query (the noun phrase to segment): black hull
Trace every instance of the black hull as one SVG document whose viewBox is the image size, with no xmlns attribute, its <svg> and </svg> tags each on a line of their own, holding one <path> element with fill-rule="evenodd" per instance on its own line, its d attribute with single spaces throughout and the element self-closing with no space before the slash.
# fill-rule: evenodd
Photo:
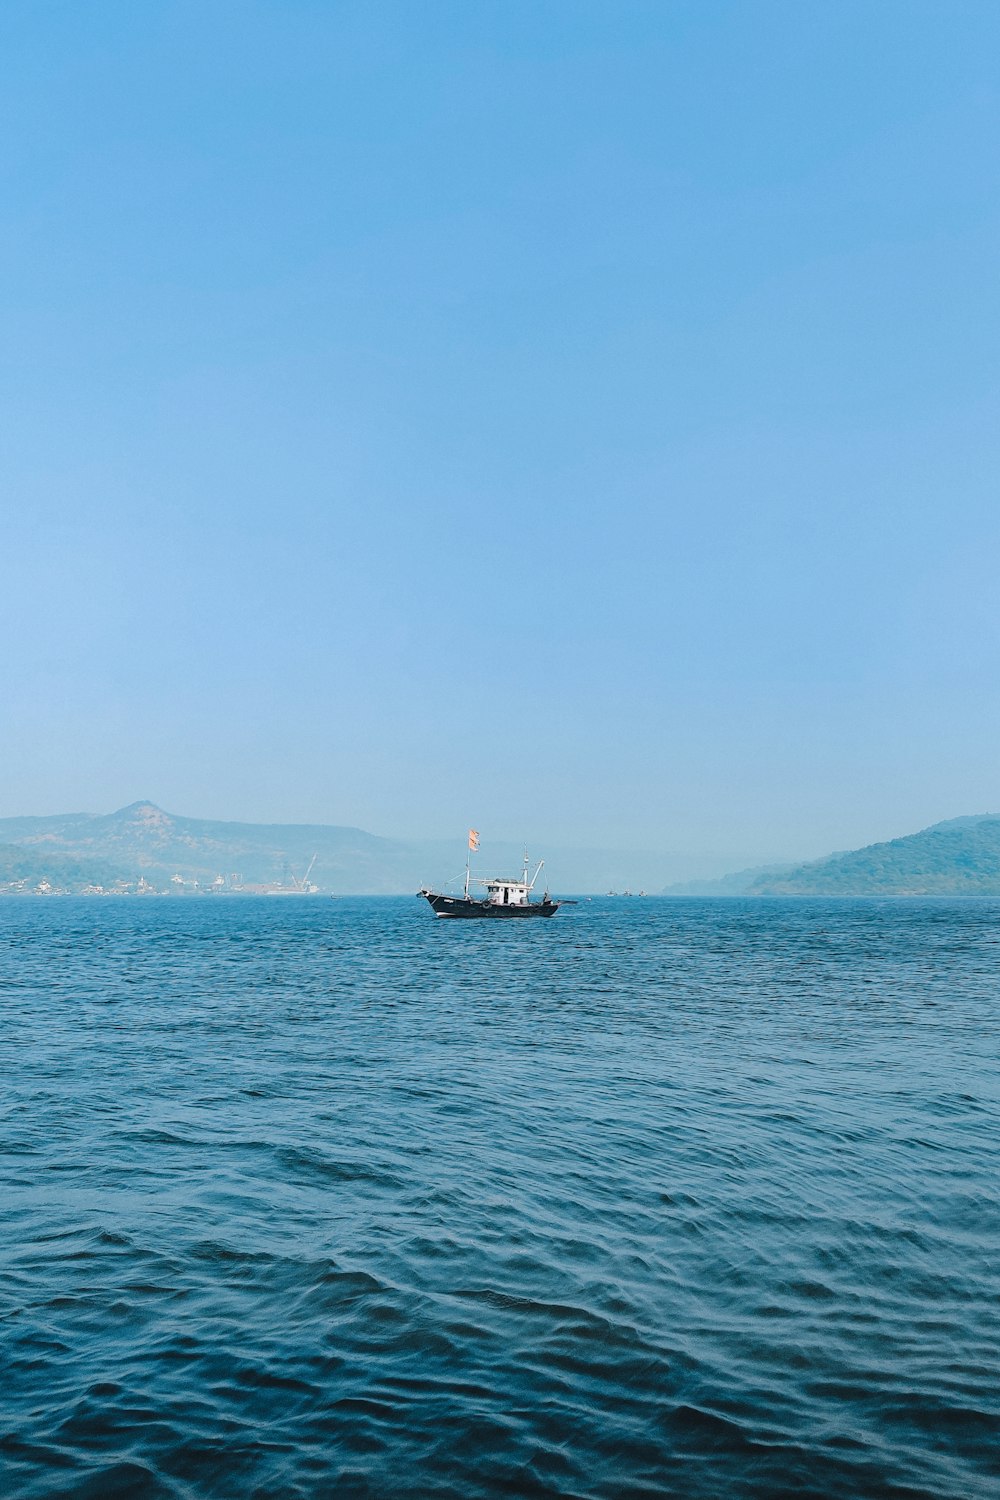
<svg viewBox="0 0 1000 1500">
<path fill-rule="evenodd" d="M 558 909 L 560 903 L 550 900 L 522 905 L 499 905 L 484 899 L 477 899 L 449 896 L 424 890 L 418 893 L 426 898 L 437 916 L 447 918 L 518 919 L 536 917 L 552 917 Z"/>
</svg>

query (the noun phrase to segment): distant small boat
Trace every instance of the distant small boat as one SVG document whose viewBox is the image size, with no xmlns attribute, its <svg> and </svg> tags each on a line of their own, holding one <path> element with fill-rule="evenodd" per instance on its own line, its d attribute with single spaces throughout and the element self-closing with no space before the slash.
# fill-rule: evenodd
<svg viewBox="0 0 1000 1500">
<path fill-rule="evenodd" d="M 511 918 L 552 917 L 563 902 L 553 901 L 547 890 L 540 901 L 532 901 L 531 894 L 545 861 L 540 861 L 530 881 L 528 876 L 529 860 L 525 852 L 522 879 L 498 878 L 472 881 L 470 860 L 467 856 L 464 891 L 462 896 L 449 895 L 423 887 L 417 894 L 427 900 L 438 917 L 453 918 Z M 479 849 L 479 834 L 470 828 L 468 846 L 470 854 Z M 470 884 L 484 885 L 487 894 L 481 899 L 470 895 Z"/>
</svg>

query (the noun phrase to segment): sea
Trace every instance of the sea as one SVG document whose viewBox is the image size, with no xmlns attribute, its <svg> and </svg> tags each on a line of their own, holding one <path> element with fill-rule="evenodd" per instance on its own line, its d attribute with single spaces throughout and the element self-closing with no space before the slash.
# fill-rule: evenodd
<svg viewBox="0 0 1000 1500">
<path fill-rule="evenodd" d="M 442 922 L 418 899 L 195 899 L 37 898 L 0 900 L 0 1492 L 6 1500 L 238 1497 L 499 1497 L 972 1500 L 1000 1495 L 1000 903 L 584 899 L 547 921 Z"/>
</svg>

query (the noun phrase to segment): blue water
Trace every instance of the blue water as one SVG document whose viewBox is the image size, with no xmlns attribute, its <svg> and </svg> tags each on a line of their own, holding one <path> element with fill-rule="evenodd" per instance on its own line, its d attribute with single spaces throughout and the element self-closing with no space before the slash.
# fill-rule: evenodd
<svg viewBox="0 0 1000 1500">
<path fill-rule="evenodd" d="M 0 1489 L 5 1497 L 577 1496 L 990 1498 L 1000 1492 L 1000 1208 L 998 1204 L 1000 907 L 994 904 L 591 901 L 530 924 L 441 923 L 420 900 L 2 900 L 0 905 Z"/>
</svg>

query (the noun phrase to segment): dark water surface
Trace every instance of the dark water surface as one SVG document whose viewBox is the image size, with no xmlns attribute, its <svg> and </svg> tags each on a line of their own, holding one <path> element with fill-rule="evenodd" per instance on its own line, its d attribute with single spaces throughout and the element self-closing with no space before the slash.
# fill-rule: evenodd
<svg viewBox="0 0 1000 1500">
<path fill-rule="evenodd" d="M 375 1496 L 982 1497 L 1000 1494 L 1000 1212 L 998 1204 L 1000 906 L 994 904 L 591 901 L 534 924 L 444 923 L 416 900 L 2 900 L 0 908 L 0 1492 L 9 1496 Z"/>
</svg>

